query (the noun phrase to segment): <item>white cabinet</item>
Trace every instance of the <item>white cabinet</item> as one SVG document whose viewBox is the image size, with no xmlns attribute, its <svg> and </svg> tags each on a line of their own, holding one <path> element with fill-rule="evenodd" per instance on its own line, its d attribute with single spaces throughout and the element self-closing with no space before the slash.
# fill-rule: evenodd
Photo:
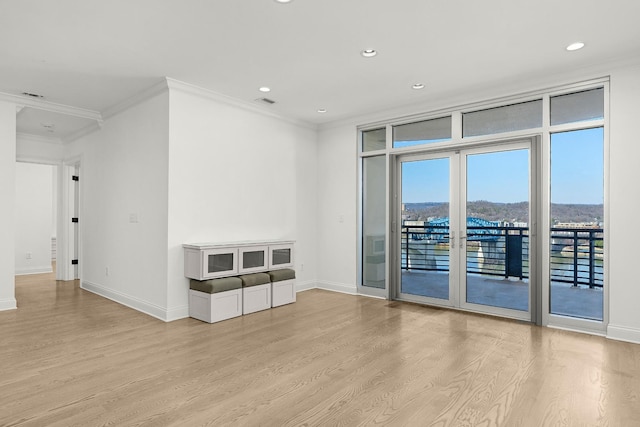
<svg viewBox="0 0 640 427">
<path fill-rule="evenodd" d="M 201 248 L 185 247 L 185 276 L 191 278 L 198 280 L 206 280 L 214 278 L 232 276 L 238 274 L 238 248 Z"/>
<path fill-rule="evenodd" d="M 241 242 L 217 244 L 207 243 L 184 244 L 185 276 L 192 279 L 201 280 L 260 272 L 276 269 L 293 267 L 293 241 L 271 241 L 267 242 Z"/>
<path fill-rule="evenodd" d="M 283 243 L 285 244 L 269 245 L 269 269 L 288 268 L 293 268 L 294 264 L 293 257 L 293 243 Z"/>
<path fill-rule="evenodd" d="M 269 246 L 249 246 L 238 248 L 239 262 L 240 263 L 238 273 L 243 274 L 262 272 L 268 269 Z"/>
</svg>

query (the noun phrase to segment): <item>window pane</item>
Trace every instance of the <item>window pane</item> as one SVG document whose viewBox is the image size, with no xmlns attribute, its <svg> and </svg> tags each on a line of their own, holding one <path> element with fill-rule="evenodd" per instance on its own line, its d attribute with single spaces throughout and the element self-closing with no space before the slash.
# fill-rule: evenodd
<svg viewBox="0 0 640 427">
<path fill-rule="evenodd" d="M 463 113 L 463 137 L 467 137 L 500 133 L 535 128 L 542 126 L 542 100 L 531 101 L 467 113 Z"/>
<path fill-rule="evenodd" d="M 379 150 L 384 150 L 386 147 L 386 128 L 382 128 L 380 129 L 366 131 L 362 132 L 362 150 L 363 152 Z"/>
<path fill-rule="evenodd" d="M 362 285 L 385 289 L 385 235 L 386 177 L 385 156 L 363 158 L 363 187 L 362 220 L 363 228 L 362 232 L 363 240 L 362 269 Z"/>
<path fill-rule="evenodd" d="M 451 139 L 451 116 L 447 117 L 423 121 L 393 127 L 393 148 L 405 147 L 410 146 L 443 141 Z"/>
<path fill-rule="evenodd" d="M 550 312 L 554 314 L 596 320 L 603 320 L 604 256 L 603 238 L 605 230 L 603 229 L 604 213 L 604 135 L 603 128 L 597 128 L 559 133 L 552 133 L 551 138 L 551 198 L 550 215 L 551 219 L 550 240 Z"/>
<path fill-rule="evenodd" d="M 604 118 L 604 88 L 599 88 L 591 90 L 551 97 L 551 125 L 555 125 L 583 121 L 602 119 Z"/>
</svg>

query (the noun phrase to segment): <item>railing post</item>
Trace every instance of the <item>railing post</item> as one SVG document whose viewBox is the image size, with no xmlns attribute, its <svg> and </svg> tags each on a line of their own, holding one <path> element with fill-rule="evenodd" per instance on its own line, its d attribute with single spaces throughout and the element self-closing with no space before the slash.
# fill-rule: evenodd
<svg viewBox="0 0 640 427">
<path fill-rule="evenodd" d="M 405 270 L 407 270 L 408 272 L 409 266 L 409 238 L 410 234 L 409 231 L 409 227 L 406 228 L 405 247 L 405 263 L 406 261 Z"/>
<path fill-rule="evenodd" d="M 573 286 L 578 286 L 578 231 L 574 229 L 573 234 L 573 277 L 573 282 L 574 282 Z"/>
<path fill-rule="evenodd" d="M 503 231 L 504 231 L 505 241 L 504 263 L 504 276 L 506 280 L 509 276 L 509 269 L 510 255 L 511 253 L 509 233 L 508 229 L 504 228 Z"/>
<path fill-rule="evenodd" d="M 594 233 L 592 229 L 589 232 L 589 289 L 593 289 L 595 284 L 594 277 L 595 255 L 595 246 Z"/>
<path fill-rule="evenodd" d="M 524 263 L 522 259 L 522 255 L 524 254 L 524 247 L 523 243 L 524 241 L 524 231 L 523 229 L 519 229 L 519 233 L 520 239 L 519 238 L 521 249 L 520 251 L 521 257 L 520 263 L 521 261 L 520 275 L 519 279 L 523 281 L 524 274 L 524 270 L 523 265 Z"/>
</svg>

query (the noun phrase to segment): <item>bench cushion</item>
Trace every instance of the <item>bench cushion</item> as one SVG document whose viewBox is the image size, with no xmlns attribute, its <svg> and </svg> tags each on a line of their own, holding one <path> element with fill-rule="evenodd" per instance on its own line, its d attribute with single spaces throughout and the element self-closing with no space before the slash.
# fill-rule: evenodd
<svg viewBox="0 0 640 427">
<path fill-rule="evenodd" d="M 249 287 L 261 285 L 265 284 L 270 283 L 270 276 L 266 273 L 254 273 L 256 274 L 251 274 L 239 276 L 239 277 L 242 282 L 242 287 Z"/>
<path fill-rule="evenodd" d="M 242 288 L 242 281 L 237 277 L 226 277 L 228 278 L 213 279 L 204 281 L 200 281 L 192 279 L 190 281 L 190 289 L 206 293 L 212 294 Z"/>
<path fill-rule="evenodd" d="M 295 270 L 291 269 L 281 269 L 277 270 L 269 271 L 268 273 L 270 277 L 271 282 L 276 282 L 286 280 L 295 279 Z"/>
</svg>

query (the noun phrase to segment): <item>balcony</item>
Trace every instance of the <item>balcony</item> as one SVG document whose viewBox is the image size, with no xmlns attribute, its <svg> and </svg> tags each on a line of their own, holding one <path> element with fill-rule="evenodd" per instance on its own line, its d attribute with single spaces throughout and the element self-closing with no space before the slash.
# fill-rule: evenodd
<svg viewBox="0 0 640 427">
<path fill-rule="evenodd" d="M 466 302 L 527 311 L 528 307 L 529 255 L 529 231 L 527 227 L 497 226 L 476 218 L 469 218 L 467 226 L 466 262 L 467 284 Z M 550 276 L 551 280 L 550 301 L 551 313 L 597 320 L 602 320 L 603 294 L 603 230 L 599 228 L 574 228 L 564 227 L 551 229 L 551 245 Z M 402 226 L 401 247 L 402 293 L 448 299 L 449 287 L 449 222 L 435 220 L 424 226 Z"/>
</svg>

